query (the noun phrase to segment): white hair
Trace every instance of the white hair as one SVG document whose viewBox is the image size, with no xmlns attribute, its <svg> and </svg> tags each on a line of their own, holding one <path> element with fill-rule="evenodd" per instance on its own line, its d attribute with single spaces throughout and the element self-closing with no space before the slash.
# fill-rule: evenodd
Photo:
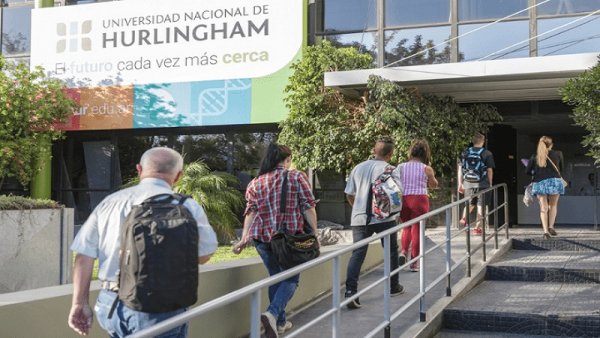
<svg viewBox="0 0 600 338">
<path fill-rule="evenodd" d="M 164 147 L 156 147 L 148 150 L 143 154 L 140 160 L 140 165 L 144 171 L 165 174 L 176 174 L 183 170 L 183 158 L 178 152 L 170 148 Z"/>
</svg>

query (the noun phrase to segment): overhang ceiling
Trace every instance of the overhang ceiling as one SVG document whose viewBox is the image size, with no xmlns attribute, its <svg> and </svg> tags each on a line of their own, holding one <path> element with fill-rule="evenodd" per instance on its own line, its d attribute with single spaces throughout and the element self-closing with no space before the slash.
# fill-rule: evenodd
<svg viewBox="0 0 600 338">
<path fill-rule="evenodd" d="M 413 87 L 424 93 L 453 96 L 458 102 L 483 102 L 555 100 L 560 99 L 559 90 L 568 79 L 575 77 L 598 63 L 598 53 L 508 59 L 502 60 L 479 61 L 413 66 L 395 67 L 335 72 L 329 72 L 325 74 L 325 86 L 335 88 L 349 95 L 358 95 L 365 90 L 369 75 L 378 75 L 406 87 Z"/>
</svg>

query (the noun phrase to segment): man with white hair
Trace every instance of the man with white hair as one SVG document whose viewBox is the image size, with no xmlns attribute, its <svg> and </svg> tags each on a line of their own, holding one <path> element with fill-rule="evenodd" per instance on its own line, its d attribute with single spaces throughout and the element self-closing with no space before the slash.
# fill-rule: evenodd
<svg viewBox="0 0 600 338">
<path fill-rule="evenodd" d="M 92 313 L 89 303 L 89 294 L 94 260 L 99 259 L 98 278 L 101 282 L 101 289 L 94 309 L 100 325 L 112 337 L 122 337 L 141 330 L 183 312 L 186 308 L 160 313 L 149 313 L 133 310 L 119 302 L 111 318 L 108 314 L 117 296 L 116 289 L 118 277 L 121 226 L 134 205 L 138 205 L 148 198 L 161 194 L 173 194 L 172 186 L 181 177 L 183 168 L 183 157 L 177 152 L 169 148 L 159 147 L 145 151 L 136 167 L 141 182 L 137 185 L 114 193 L 106 197 L 94 210 L 77 235 L 71 247 L 72 251 L 77 252 L 73 274 L 73 297 L 68 323 L 73 330 L 81 335 L 87 335 L 92 325 Z M 207 262 L 217 247 L 216 235 L 209 223 L 204 211 L 198 203 L 188 197 L 183 205 L 190 211 L 197 223 L 198 231 L 198 263 L 203 264 Z M 159 337 L 187 337 L 187 323 L 160 335 Z"/>
</svg>

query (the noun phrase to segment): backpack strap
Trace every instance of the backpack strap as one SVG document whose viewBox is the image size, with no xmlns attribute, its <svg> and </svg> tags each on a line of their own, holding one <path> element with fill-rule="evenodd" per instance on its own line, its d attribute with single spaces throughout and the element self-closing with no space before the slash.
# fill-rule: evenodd
<svg viewBox="0 0 600 338">
<path fill-rule="evenodd" d="M 191 196 L 178 193 L 173 194 L 173 195 L 178 202 L 179 205 L 183 205 L 187 199 L 191 197 Z"/>
</svg>

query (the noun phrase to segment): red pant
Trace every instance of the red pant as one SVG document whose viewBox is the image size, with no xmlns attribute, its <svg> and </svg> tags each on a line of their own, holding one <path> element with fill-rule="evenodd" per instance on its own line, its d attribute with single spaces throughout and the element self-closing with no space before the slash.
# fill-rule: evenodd
<svg viewBox="0 0 600 338">
<path fill-rule="evenodd" d="M 400 215 L 401 221 L 405 222 L 429 212 L 429 200 L 427 195 L 409 195 L 407 196 L 403 196 L 403 203 Z M 420 243 L 420 229 L 419 222 L 403 229 L 401 237 L 401 249 L 403 253 L 407 253 L 412 242 L 411 253 L 411 257 L 415 257 L 419 255 Z"/>
</svg>

